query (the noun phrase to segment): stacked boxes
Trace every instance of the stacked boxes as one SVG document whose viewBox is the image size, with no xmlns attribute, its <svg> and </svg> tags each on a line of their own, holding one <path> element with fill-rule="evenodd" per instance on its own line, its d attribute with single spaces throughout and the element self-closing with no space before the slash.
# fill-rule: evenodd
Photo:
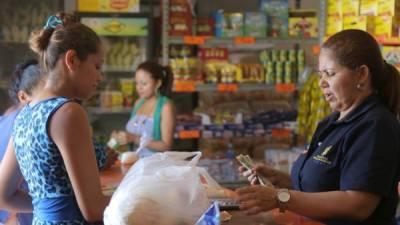
<svg viewBox="0 0 400 225">
<path fill-rule="evenodd" d="M 328 2 L 326 35 L 330 36 L 343 29 L 359 29 L 364 30 L 379 38 L 395 37 L 399 36 L 399 31 L 400 17 L 396 13 L 396 11 L 400 10 L 400 0 L 329 0 Z"/>
</svg>

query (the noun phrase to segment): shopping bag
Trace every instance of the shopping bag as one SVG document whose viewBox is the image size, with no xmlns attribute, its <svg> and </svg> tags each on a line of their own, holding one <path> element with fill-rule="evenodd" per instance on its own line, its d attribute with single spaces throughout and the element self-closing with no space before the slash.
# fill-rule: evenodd
<svg viewBox="0 0 400 225">
<path fill-rule="evenodd" d="M 164 153 L 158 153 L 146 158 L 141 159 L 135 163 L 127 173 L 114 194 L 104 213 L 104 221 L 105 225 L 184 225 L 193 225 L 207 209 L 210 203 L 207 197 L 205 188 L 200 181 L 200 175 L 204 174 L 204 170 L 195 166 L 201 156 L 201 152 L 166 152 Z M 214 185 L 212 180 L 208 183 Z"/>
</svg>

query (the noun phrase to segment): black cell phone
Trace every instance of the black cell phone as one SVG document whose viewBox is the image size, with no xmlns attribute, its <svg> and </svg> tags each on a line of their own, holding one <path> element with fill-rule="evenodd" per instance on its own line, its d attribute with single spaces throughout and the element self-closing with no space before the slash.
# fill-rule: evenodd
<svg viewBox="0 0 400 225">
<path fill-rule="evenodd" d="M 212 201 L 217 203 L 219 206 L 220 210 L 240 210 L 239 205 L 234 199 L 228 198 L 221 198 L 217 199 L 213 199 Z"/>
</svg>

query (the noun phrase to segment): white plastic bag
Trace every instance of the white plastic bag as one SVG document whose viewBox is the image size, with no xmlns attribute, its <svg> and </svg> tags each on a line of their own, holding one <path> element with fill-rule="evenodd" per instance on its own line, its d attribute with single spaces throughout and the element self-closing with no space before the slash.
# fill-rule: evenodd
<svg viewBox="0 0 400 225">
<path fill-rule="evenodd" d="M 174 225 L 178 224 L 183 225 L 193 225 L 210 205 L 209 199 L 207 197 L 205 188 L 200 181 L 200 174 L 204 174 L 204 170 L 195 166 L 201 156 L 201 152 L 166 152 L 164 153 L 158 153 L 146 158 L 141 159 L 135 163 L 133 167 L 128 171 L 112 198 L 104 213 L 104 221 L 105 225 Z M 207 179 L 209 176 L 205 178 L 209 184 L 218 185 L 214 182 Z M 190 161 L 184 160 L 194 156 Z"/>
</svg>

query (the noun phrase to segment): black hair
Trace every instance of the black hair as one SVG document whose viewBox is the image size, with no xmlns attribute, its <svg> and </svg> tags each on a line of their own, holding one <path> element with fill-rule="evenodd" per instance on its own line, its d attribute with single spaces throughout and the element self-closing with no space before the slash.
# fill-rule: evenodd
<svg viewBox="0 0 400 225">
<path fill-rule="evenodd" d="M 37 86 L 41 79 L 41 76 L 43 73 L 40 68 L 36 59 L 31 59 L 16 65 L 16 67 L 12 74 L 10 82 L 9 92 L 9 96 L 15 105 L 19 103 L 18 92 L 23 91 L 30 95 L 32 94 L 32 90 Z"/>
</svg>

